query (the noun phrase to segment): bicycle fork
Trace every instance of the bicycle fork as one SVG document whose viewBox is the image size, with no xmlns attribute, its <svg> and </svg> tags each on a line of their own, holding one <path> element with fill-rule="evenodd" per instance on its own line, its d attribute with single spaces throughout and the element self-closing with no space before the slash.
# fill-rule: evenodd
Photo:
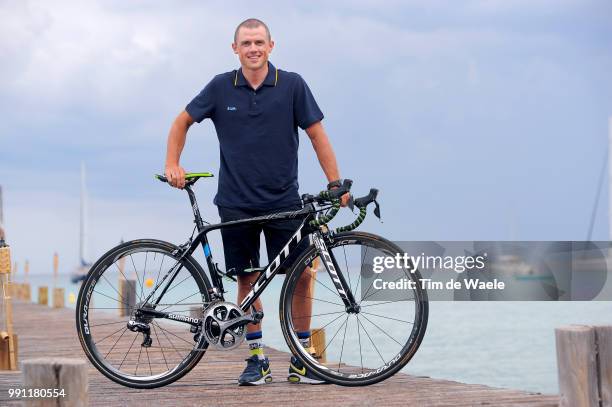
<svg viewBox="0 0 612 407">
<path fill-rule="evenodd" d="M 349 285 L 341 272 L 334 255 L 328 249 L 324 239 L 320 232 L 314 232 L 311 236 L 317 250 L 324 266 L 327 272 L 330 276 L 337 291 L 345 306 L 348 313 L 359 313 L 360 307 L 356 301 Z"/>
</svg>

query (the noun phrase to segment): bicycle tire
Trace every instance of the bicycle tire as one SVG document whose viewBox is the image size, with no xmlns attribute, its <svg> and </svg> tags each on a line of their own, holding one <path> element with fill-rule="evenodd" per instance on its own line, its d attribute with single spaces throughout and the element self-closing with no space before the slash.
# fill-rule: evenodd
<svg viewBox="0 0 612 407">
<path fill-rule="evenodd" d="M 359 337 L 359 350 L 361 361 L 361 373 L 358 366 L 345 364 L 346 373 L 340 370 L 344 350 L 349 317 L 345 321 L 343 342 L 337 371 L 331 363 L 324 364 L 310 355 L 311 349 L 304 348 L 297 337 L 295 323 L 299 317 L 292 316 L 292 303 L 299 295 L 295 294 L 298 280 L 307 268 L 317 256 L 317 248 L 311 244 L 291 266 L 282 288 L 279 302 L 281 326 L 284 337 L 292 353 L 309 369 L 318 377 L 330 383 L 346 386 L 359 386 L 370 385 L 389 378 L 405 366 L 417 351 L 423 339 L 426 330 L 428 318 L 428 301 L 426 291 L 417 283 L 414 291 L 414 315 L 412 329 L 406 335 L 406 343 L 400 343 L 401 349 L 390 361 L 378 369 L 373 368 L 369 369 L 363 365 L 362 342 Z M 353 245 L 363 253 L 363 247 L 374 248 L 387 255 L 399 254 L 403 256 L 404 251 L 397 245 L 377 235 L 361 232 L 347 232 L 334 235 L 328 243 L 328 250 L 336 252 L 342 247 L 346 254 L 345 246 Z M 311 298 L 311 303 L 324 308 L 330 308 L 330 303 L 337 304 L 340 310 L 334 314 L 339 314 L 342 321 L 344 304 L 337 299 Z M 366 319 L 380 329 L 379 320 L 373 321 L 373 315 L 383 318 L 384 316 L 363 311 L 361 308 L 362 319 L 356 318 L 356 325 L 358 334 L 360 325 L 364 331 Z M 407 273 L 411 279 L 417 282 L 422 278 L 417 270 Z M 342 328 L 341 324 L 339 329 L 322 351 L 326 352 Z M 329 297 L 329 292 L 335 290 L 332 284 L 327 287 L 328 291 L 320 290 Z M 369 286 L 360 302 L 369 298 Z M 377 348 L 376 350 L 382 361 L 386 361 Z M 379 302 L 373 305 L 367 304 L 363 306 L 385 305 Z M 368 334 L 374 348 L 378 347 Z M 399 318 L 388 318 L 393 323 Z M 354 293 L 357 289 L 360 283 L 358 279 Z M 312 311 L 310 319 L 317 314 Z M 341 265 L 339 272 L 345 271 Z M 359 269 L 360 277 L 363 269 Z M 368 340 L 364 336 L 364 343 Z M 316 274 L 318 279 L 320 271 Z"/>
<path fill-rule="evenodd" d="M 133 388 L 154 388 L 164 386 L 178 380 L 190 371 L 203 357 L 208 345 L 202 334 L 194 344 L 193 348 L 182 360 L 176 346 L 175 349 L 179 355 L 179 361 L 177 365 L 170 369 L 163 348 L 161 334 L 157 339 L 168 371 L 153 375 L 149 347 L 146 351 L 151 376 L 138 376 L 138 364 L 136 366 L 136 375 L 131 375 L 118 369 L 103 356 L 98 348 L 92 334 L 94 326 L 91 324 L 92 310 L 101 308 L 92 307 L 90 303 L 95 293 L 97 284 L 103 280 L 109 281 L 109 277 L 104 275 L 114 265 L 123 258 L 131 257 L 133 264 L 135 254 L 153 253 L 173 259 L 178 263 L 178 256 L 174 254 L 178 247 L 170 243 L 158 240 L 145 239 L 147 240 L 136 240 L 120 244 L 103 255 L 91 268 L 80 289 L 76 305 L 76 326 L 79 339 L 86 356 L 98 370 L 108 378 L 119 384 Z M 183 282 L 192 277 L 199 292 L 197 303 L 202 302 L 202 310 L 206 302 L 210 302 L 209 291 L 211 286 L 206 275 L 201 267 L 193 257 L 190 256 L 182 260 L 182 267 L 179 273 L 187 276 Z M 163 328 L 160 324 L 152 323 L 153 330 L 162 332 L 170 343 L 172 331 Z M 129 315 L 118 318 L 117 322 L 104 323 L 99 325 L 118 326 L 123 327 L 122 322 L 128 323 Z M 132 341 L 133 346 L 140 333 L 123 330 L 122 336 L 126 333 L 137 336 Z M 143 285 L 147 269 L 146 259 L 142 277 Z M 142 344 L 138 356 L 139 364 L 143 352 Z M 164 262 L 163 257 L 158 274 L 159 279 Z M 124 362 L 132 348 L 131 346 L 123 360 Z M 124 300 L 119 291 L 115 289 L 121 300 Z M 134 264 L 134 270 L 138 278 L 137 268 Z M 135 293 L 137 287 L 133 286 Z M 104 287 L 101 282 L 99 287 Z M 122 269 L 117 265 L 118 270 Z"/>
</svg>

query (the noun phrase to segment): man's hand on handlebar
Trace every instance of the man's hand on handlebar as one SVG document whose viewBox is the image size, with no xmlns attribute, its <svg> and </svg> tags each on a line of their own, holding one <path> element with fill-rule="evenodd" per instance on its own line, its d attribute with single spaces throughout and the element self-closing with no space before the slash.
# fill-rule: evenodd
<svg viewBox="0 0 612 407">
<path fill-rule="evenodd" d="M 165 169 L 165 175 L 168 180 L 168 183 L 172 186 L 176 188 L 183 189 L 185 186 L 185 170 L 181 166 L 177 164 L 178 165 L 167 165 Z"/>
<path fill-rule="evenodd" d="M 349 193 L 345 193 L 347 194 L 342 195 L 341 200 L 341 207 L 346 207 L 348 204 L 350 198 L 350 194 Z"/>
</svg>

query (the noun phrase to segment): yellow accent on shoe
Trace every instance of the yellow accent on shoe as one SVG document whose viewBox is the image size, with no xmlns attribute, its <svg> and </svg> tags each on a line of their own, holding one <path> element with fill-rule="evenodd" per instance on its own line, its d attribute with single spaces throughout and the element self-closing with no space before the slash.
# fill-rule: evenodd
<svg viewBox="0 0 612 407">
<path fill-rule="evenodd" d="M 306 368 L 304 367 L 301 369 L 296 368 L 293 364 L 290 364 L 291 368 L 296 372 L 301 375 L 304 376 L 306 375 Z"/>
<path fill-rule="evenodd" d="M 296 376 L 289 376 L 288 379 L 289 382 L 296 383 L 300 382 L 300 378 Z"/>
<path fill-rule="evenodd" d="M 269 368 L 266 370 L 262 369 L 262 375 L 264 376 L 270 373 L 270 368 Z"/>
<path fill-rule="evenodd" d="M 250 349 L 250 356 L 257 355 L 259 359 L 262 359 L 264 354 L 263 352 L 263 348 L 260 347 L 253 349 Z"/>
</svg>

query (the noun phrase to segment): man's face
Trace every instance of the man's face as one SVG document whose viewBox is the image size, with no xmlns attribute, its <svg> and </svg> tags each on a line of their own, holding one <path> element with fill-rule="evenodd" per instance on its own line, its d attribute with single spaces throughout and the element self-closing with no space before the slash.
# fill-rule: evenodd
<svg viewBox="0 0 612 407">
<path fill-rule="evenodd" d="M 242 67 L 246 69 L 257 70 L 263 67 L 267 64 L 268 58 L 274 46 L 274 42 L 268 39 L 265 28 L 262 26 L 254 28 L 241 27 L 238 33 L 236 42 L 232 44 L 233 52 L 238 55 Z"/>
</svg>

